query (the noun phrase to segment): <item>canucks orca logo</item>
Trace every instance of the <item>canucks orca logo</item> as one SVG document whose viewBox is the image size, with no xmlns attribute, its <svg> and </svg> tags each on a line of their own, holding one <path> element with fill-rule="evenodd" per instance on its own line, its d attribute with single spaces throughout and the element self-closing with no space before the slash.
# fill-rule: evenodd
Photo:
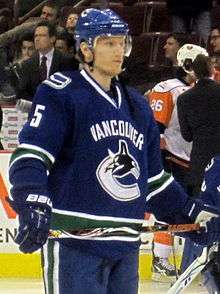
<svg viewBox="0 0 220 294">
<path fill-rule="evenodd" d="M 110 150 L 108 150 L 109 155 L 100 163 L 96 171 L 97 178 L 103 189 L 115 199 L 122 201 L 129 201 L 137 198 L 140 196 L 140 192 L 139 187 L 137 183 L 127 185 L 120 182 L 120 178 L 122 182 L 122 180 L 129 175 L 133 175 L 136 180 L 139 178 L 140 173 L 140 169 L 138 163 L 135 159 L 129 152 L 127 144 L 125 140 L 119 140 L 119 149 L 117 153 L 114 153 Z"/>
</svg>

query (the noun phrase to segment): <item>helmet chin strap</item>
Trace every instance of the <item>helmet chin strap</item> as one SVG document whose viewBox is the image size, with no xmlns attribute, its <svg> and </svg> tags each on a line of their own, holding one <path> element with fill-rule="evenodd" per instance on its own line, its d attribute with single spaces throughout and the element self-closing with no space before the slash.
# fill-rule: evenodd
<svg viewBox="0 0 220 294">
<path fill-rule="evenodd" d="M 93 70 L 94 64 L 94 55 L 93 48 L 89 47 L 90 52 L 91 50 L 92 56 L 92 60 L 88 62 L 86 60 L 85 62 L 85 57 L 83 53 L 82 54 L 82 50 L 79 50 L 78 54 L 79 56 L 80 61 L 84 64 L 85 64 L 90 68 L 88 69 L 92 72 L 94 69 Z"/>
<path fill-rule="evenodd" d="M 97 43 L 97 41 L 100 36 L 96 37 L 93 41 L 93 43 L 90 47 L 88 44 L 90 51 L 91 49 L 91 52 L 93 56 L 92 61 L 88 62 L 85 63 L 89 66 L 89 69 L 92 73 L 94 70 L 94 49 Z"/>
<path fill-rule="evenodd" d="M 87 42 L 87 45 L 89 49 L 91 52 L 92 56 L 92 60 L 89 62 L 85 62 L 88 66 L 90 71 L 93 72 L 94 70 L 94 48 L 96 44 L 96 41 L 97 37 L 93 42 L 93 44 L 88 44 Z"/>
</svg>

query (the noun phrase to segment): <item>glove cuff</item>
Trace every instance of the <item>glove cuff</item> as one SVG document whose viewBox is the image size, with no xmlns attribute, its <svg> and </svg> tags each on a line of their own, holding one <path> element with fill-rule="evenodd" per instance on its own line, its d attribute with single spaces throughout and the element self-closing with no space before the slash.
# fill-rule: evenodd
<svg viewBox="0 0 220 294">
<path fill-rule="evenodd" d="M 12 207 L 17 213 L 21 212 L 25 209 L 31 207 L 35 207 L 43 209 L 47 209 L 47 211 L 51 211 L 52 209 L 52 203 L 46 189 L 30 189 L 28 193 L 25 189 L 16 188 L 12 188 L 11 192 L 12 196 L 13 197 L 7 199 L 9 203 Z"/>
<path fill-rule="evenodd" d="M 50 208 L 51 211 L 52 207 L 52 203 L 49 197 L 44 195 L 34 194 L 29 194 L 27 197 L 25 202 L 30 205 L 35 205 L 35 204 L 40 207 L 45 207 Z"/>
<path fill-rule="evenodd" d="M 192 222 L 199 223 L 204 221 L 208 221 L 210 218 L 220 216 L 220 210 L 212 206 L 205 204 L 200 200 L 195 199 L 197 200 L 188 199 L 183 209 L 183 214 L 189 218 Z"/>
</svg>

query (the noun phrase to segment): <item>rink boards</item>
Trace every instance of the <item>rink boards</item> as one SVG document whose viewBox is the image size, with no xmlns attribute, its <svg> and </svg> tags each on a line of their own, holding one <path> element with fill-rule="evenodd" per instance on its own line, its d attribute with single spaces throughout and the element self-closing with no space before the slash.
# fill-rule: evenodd
<svg viewBox="0 0 220 294">
<path fill-rule="evenodd" d="M 38 278 L 41 276 L 40 259 L 40 253 L 30 254 L 20 254 L 17 245 L 13 242 L 13 238 L 16 234 L 18 224 L 16 215 L 5 200 L 9 193 L 10 186 L 8 178 L 8 167 L 11 154 L 10 152 L 2 151 L 0 153 L 0 221 L 0 277 L 11 277 L 15 278 L 19 277 L 26 278 Z M 151 262 L 152 258 L 151 251 L 151 245 L 152 235 L 150 234 L 145 236 L 145 244 L 141 246 L 139 261 L 139 273 L 141 279 L 149 279 L 151 275 Z M 182 249 L 178 246 L 174 246 L 178 248 L 177 253 L 177 263 L 179 263 L 180 258 L 178 253 Z"/>
</svg>

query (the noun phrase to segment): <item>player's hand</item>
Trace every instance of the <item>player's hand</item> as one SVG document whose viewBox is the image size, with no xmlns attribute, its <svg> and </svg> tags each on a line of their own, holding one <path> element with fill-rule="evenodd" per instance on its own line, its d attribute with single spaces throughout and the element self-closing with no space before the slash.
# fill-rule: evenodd
<svg viewBox="0 0 220 294">
<path fill-rule="evenodd" d="M 188 233 L 188 236 L 191 240 L 200 245 L 206 246 L 211 245 L 216 242 L 220 242 L 220 217 L 213 217 L 208 221 L 200 225 L 202 225 L 202 226 L 200 231 L 191 233 Z"/>
<path fill-rule="evenodd" d="M 193 200 L 189 199 L 187 203 L 183 210 L 183 213 L 188 216 L 191 221 L 197 223 L 201 224 L 201 230 L 197 232 L 186 233 L 185 236 L 190 237 L 190 239 L 198 244 L 208 246 L 206 245 L 211 245 L 215 242 L 220 242 L 220 210 L 216 207 L 205 204 L 200 200 Z"/>
<path fill-rule="evenodd" d="M 39 249 L 44 245 L 47 240 L 50 227 L 51 217 L 51 206 L 46 203 L 33 202 L 31 205 L 27 203 L 21 207 L 20 205 L 17 205 L 15 201 L 8 200 L 13 209 L 18 213 L 19 217 L 19 225 L 18 232 L 15 238 L 15 242 L 19 245 L 19 249 L 24 253 L 31 253 Z"/>
</svg>

